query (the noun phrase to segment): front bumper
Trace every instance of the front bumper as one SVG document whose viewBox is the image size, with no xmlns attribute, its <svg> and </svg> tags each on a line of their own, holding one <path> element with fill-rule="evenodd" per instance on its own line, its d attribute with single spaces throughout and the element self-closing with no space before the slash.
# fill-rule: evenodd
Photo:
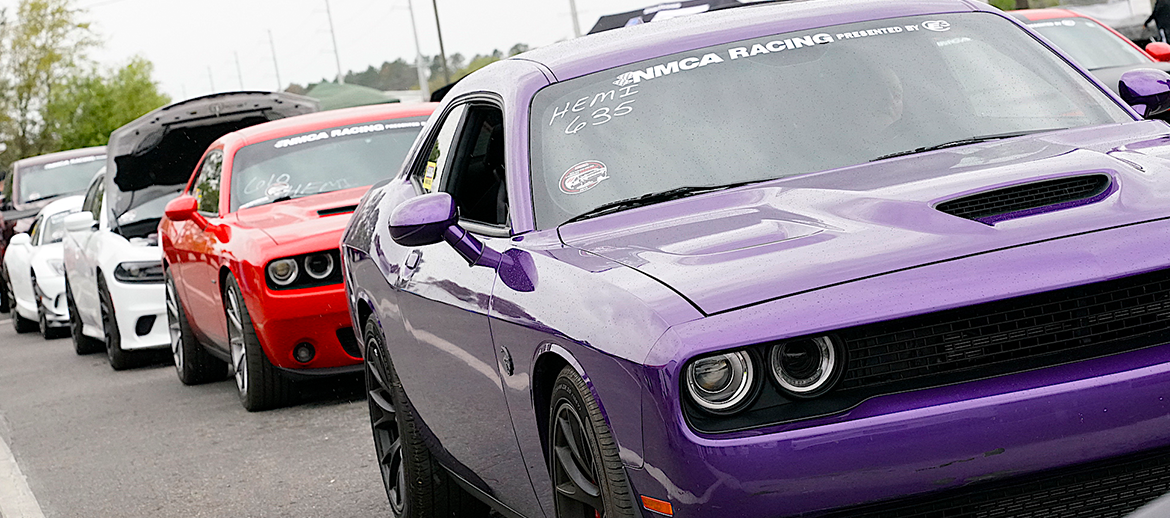
<svg viewBox="0 0 1170 518">
<path fill-rule="evenodd" d="M 271 363 L 282 369 L 299 372 L 305 375 L 325 375 L 349 372 L 361 364 L 361 359 L 348 311 L 343 284 L 284 291 L 274 291 L 263 288 L 245 291 L 244 297 L 259 340 Z M 294 348 L 301 343 L 311 344 L 315 351 L 314 359 L 304 363 L 298 362 L 293 355 Z"/>
<path fill-rule="evenodd" d="M 133 350 L 168 347 L 170 343 L 165 304 L 165 285 L 161 283 L 124 283 L 108 277 L 107 284 L 114 307 L 121 343 L 121 348 L 125 350 Z"/>
<path fill-rule="evenodd" d="M 36 285 L 37 291 L 36 296 L 40 299 L 46 321 L 52 327 L 63 327 L 68 326 L 70 317 L 65 296 L 65 280 L 63 275 L 58 277 L 38 278 Z"/>
</svg>

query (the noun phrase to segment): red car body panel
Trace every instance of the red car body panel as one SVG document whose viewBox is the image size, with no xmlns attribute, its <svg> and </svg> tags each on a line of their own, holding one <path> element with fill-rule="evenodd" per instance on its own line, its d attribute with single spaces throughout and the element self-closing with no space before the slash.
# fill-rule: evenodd
<svg viewBox="0 0 1170 518">
<path fill-rule="evenodd" d="M 1083 18 L 1094 22 L 1128 44 L 1132 47 L 1140 52 L 1153 62 L 1157 62 L 1157 60 L 1151 56 L 1142 48 L 1108 25 L 1090 16 L 1066 9 L 1052 8 L 1046 9 L 1033 9 L 1012 11 L 1012 13 L 1023 17 L 1030 21 L 1038 21 L 1054 19 L 1073 18 Z"/>
<path fill-rule="evenodd" d="M 167 268 L 171 271 L 191 327 L 200 342 L 225 355 L 228 350 L 227 326 L 222 294 L 224 280 L 231 274 L 239 285 L 260 344 L 272 364 L 283 369 L 307 372 L 323 369 L 325 373 L 361 364 L 355 344 L 347 353 L 340 340 L 353 336 L 343 284 L 275 291 L 267 287 L 264 269 L 270 260 L 336 249 L 353 209 L 370 187 L 353 188 L 231 211 L 231 171 L 236 152 L 247 145 L 318 130 L 363 123 L 429 116 L 436 104 L 370 106 L 310 114 L 257 125 L 223 136 L 211 145 L 204 156 L 217 149 L 224 152 L 218 215 L 208 215 L 205 229 L 195 221 L 173 221 L 165 217 L 158 228 Z M 304 341 L 313 345 L 317 355 L 304 364 L 293 359 L 293 348 Z M 199 171 L 197 167 L 184 192 L 191 193 Z M 387 179 L 397 173 L 396 164 L 388 164 Z M 338 212 L 322 216 L 318 211 Z"/>
</svg>

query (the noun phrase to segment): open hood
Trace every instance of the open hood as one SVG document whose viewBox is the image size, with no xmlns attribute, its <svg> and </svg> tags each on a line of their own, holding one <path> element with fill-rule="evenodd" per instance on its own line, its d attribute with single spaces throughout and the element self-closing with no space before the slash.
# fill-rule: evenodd
<svg viewBox="0 0 1170 518">
<path fill-rule="evenodd" d="M 1167 217 L 1170 213 L 1164 201 L 1170 190 L 1170 133 L 1162 122 L 1151 121 L 1050 133 L 909 156 L 820 173 L 804 175 L 662 203 L 561 226 L 559 230 L 563 243 L 634 268 L 674 289 L 708 315 L 829 286 L 977 254 Z M 1003 189 L 1041 185 L 1056 180 L 1082 178 L 1098 182 L 1076 203 L 1058 202 L 1041 207 L 1026 207 L 999 218 L 983 218 L 948 210 L 948 202 L 1005 198 Z"/>
<path fill-rule="evenodd" d="M 114 131 L 111 135 L 108 146 L 106 190 L 114 221 L 135 207 L 160 197 L 174 194 L 186 184 L 207 147 L 222 135 L 256 124 L 317 111 L 318 101 L 302 96 L 280 92 L 230 92 L 194 98 L 157 109 Z"/>
</svg>

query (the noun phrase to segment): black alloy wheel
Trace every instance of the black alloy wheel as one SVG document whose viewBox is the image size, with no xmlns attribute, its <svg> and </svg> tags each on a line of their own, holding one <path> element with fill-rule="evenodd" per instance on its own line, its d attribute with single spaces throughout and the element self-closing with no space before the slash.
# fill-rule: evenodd
<svg viewBox="0 0 1170 518">
<path fill-rule="evenodd" d="M 10 278 L 5 274 L 5 290 L 9 303 L 12 324 L 15 332 L 19 334 L 28 333 L 37 329 L 37 323 L 20 315 L 17 309 L 17 303 Z"/>
<path fill-rule="evenodd" d="M 581 376 L 570 366 L 566 366 L 557 377 L 552 393 L 548 427 L 548 456 L 554 492 L 555 516 L 559 518 L 624 518 L 637 516 L 628 481 L 614 441 L 598 405 Z"/>
<path fill-rule="evenodd" d="M 117 323 L 115 310 L 112 299 L 104 281 L 99 274 L 98 283 L 99 298 L 105 346 L 110 367 L 118 371 L 127 369 L 133 366 L 131 354 L 121 348 L 120 330 Z"/>
<path fill-rule="evenodd" d="M 252 412 L 288 406 L 294 399 L 295 386 L 292 381 L 283 375 L 279 371 L 269 360 L 259 341 L 238 284 L 233 276 L 229 275 L 223 282 L 224 290 L 223 297 L 233 371 L 240 400 L 245 409 Z"/>
<path fill-rule="evenodd" d="M 423 441 L 416 415 L 405 394 L 391 362 L 385 357 L 382 334 L 372 317 L 365 324 L 363 338 L 367 346 L 365 365 L 367 395 L 376 455 L 393 517 L 398 518 L 452 517 L 489 517 L 489 508 L 460 487 L 434 457 Z"/>
<path fill-rule="evenodd" d="M 178 293 L 175 281 L 168 268 L 166 275 L 166 302 L 171 351 L 178 378 L 186 385 L 193 385 L 222 380 L 227 376 L 227 363 L 211 355 L 195 338 Z"/>
<path fill-rule="evenodd" d="M 66 298 L 69 315 L 69 329 L 76 354 L 81 355 L 89 354 L 98 352 L 102 350 L 104 346 L 102 342 L 83 334 L 83 324 L 75 301 L 73 297 L 70 285 L 66 278 Z"/>
</svg>

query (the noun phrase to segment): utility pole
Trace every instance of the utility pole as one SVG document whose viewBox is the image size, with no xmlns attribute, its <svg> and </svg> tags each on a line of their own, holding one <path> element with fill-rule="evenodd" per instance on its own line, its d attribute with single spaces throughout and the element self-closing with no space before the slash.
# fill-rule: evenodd
<svg viewBox="0 0 1170 518">
<path fill-rule="evenodd" d="M 334 29 L 329 2 L 329 0 L 325 0 L 326 9 L 335 57 L 337 69 L 337 82 L 340 84 L 344 84 L 344 78 L 341 67 Z"/>
<path fill-rule="evenodd" d="M 234 51 L 235 64 L 237 69 L 237 73 L 239 84 L 240 91 L 244 91 L 244 87 L 242 77 L 242 71 L 239 60 L 238 51 Z"/>
<path fill-rule="evenodd" d="M 210 85 L 212 93 L 216 93 L 216 89 L 214 85 L 214 81 L 211 68 L 212 67 L 208 66 L 207 69 L 209 80 Z"/>
<path fill-rule="evenodd" d="M 437 0 L 432 0 L 433 5 L 440 48 L 441 61 L 444 73 L 445 84 L 451 84 L 451 79 L 444 47 L 437 5 Z"/>
<path fill-rule="evenodd" d="M 575 0 L 569 0 L 572 21 L 574 33 L 575 37 L 580 37 L 581 35 L 577 10 Z"/>
<path fill-rule="evenodd" d="M 268 35 L 270 43 L 270 47 L 273 60 L 276 77 L 278 84 L 277 92 L 283 89 L 283 84 L 280 77 L 279 68 L 275 48 L 274 42 L 271 30 L 268 30 Z"/>
<path fill-rule="evenodd" d="M 424 102 L 430 99 L 429 86 L 427 80 L 426 74 L 423 67 L 423 57 L 421 53 L 421 49 L 419 43 L 417 27 L 415 23 L 414 10 L 413 12 L 412 0 L 407 0 L 410 17 L 416 50 L 416 68 L 420 90 Z"/>
</svg>

